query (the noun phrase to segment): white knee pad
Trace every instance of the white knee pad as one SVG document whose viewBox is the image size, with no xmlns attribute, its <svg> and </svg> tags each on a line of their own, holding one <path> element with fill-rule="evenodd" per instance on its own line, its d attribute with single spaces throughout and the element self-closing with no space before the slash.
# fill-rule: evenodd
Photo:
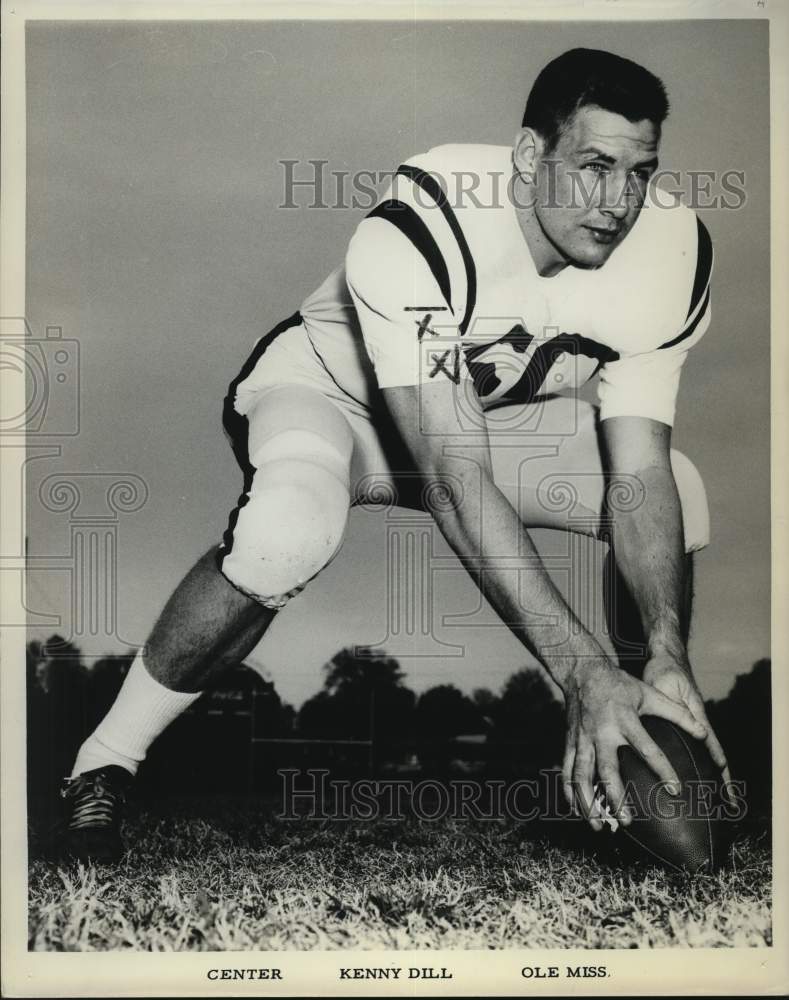
<svg viewBox="0 0 789 1000">
<path fill-rule="evenodd" d="M 248 495 L 238 510 L 231 532 L 231 542 L 222 559 L 222 572 L 233 585 L 267 607 L 279 608 L 330 562 L 342 545 L 350 505 L 349 470 L 353 444 L 352 432 L 340 411 L 318 391 L 296 384 L 282 384 L 262 390 L 255 404 L 247 410 L 249 461 L 256 470 Z"/>
<path fill-rule="evenodd" d="M 222 559 L 222 572 L 234 586 L 263 605 L 274 608 L 280 607 L 328 564 L 341 548 L 347 522 L 350 499 L 348 487 L 334 472 L 308 458 L 278 458 L 263 463 L 255 474 L 247 503 L 240 508 L 232 536 L 232 547 Z"/>
<path fill-rule="evenodd" d="M 710 543 L 710 517 L 706 491 L 701 475 L 693 463 L 682 453 L 673 449 L 670 454 L 673 472 L 681 503 L 686 552 L 690 553 L 701 549 Z"/>
</svg>

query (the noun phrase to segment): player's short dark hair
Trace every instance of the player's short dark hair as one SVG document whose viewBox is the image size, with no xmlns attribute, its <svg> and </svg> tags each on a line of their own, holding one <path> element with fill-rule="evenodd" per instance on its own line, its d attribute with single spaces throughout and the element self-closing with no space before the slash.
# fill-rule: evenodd
<svg viewBox="0 0 789 1000">
<path fill-rule="evenodd" d="M 630 121 L 650 120 L 659 128 L 667 116 L 669 104 L 665 88 L 661 80 L 643 67 L 630 60 L 602 50 L 576 48 L 566 52 L 546 65 L 539 74 L 529 94 L 522 124 L 535 130 L 544 139 L 548 153 L 554 149 L 561 133 L 578 109 L 587 105 L 596 105 L 608 111 L 621 115 Z"/>
</svg>

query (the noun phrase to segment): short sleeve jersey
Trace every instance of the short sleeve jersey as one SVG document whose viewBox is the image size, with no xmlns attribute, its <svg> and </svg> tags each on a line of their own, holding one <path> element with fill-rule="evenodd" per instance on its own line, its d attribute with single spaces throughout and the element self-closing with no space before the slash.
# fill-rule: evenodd
<svg viewBox="0 0 789 1000">
<path fill-rule="evenodd" d="M 599 372 L 600 417 L 639 416 L 673 424 L 681 368 L 688 352 L 707 329 L 710 319 L 711 238 L 693 211 L 680 204 L 648 199 L 631 231 L 599 269 L 568 266 L 551 278 L 538 275 L 510 197 L 511 151 L 509 147 L 450 144 L 411 159 L 399 168 L 383 198 L 358 226 L 350 242 L 345 262 L 303 305 L 302 312 L 312 343 L 340 385 L 350 380 L 351 350 L 343 350 L 338 338 L 361 337 L 379 388 L 472 378 L 483 408 L 509 401 L 526 403 L 560 391 L 576 390 Z"/>
</svg>

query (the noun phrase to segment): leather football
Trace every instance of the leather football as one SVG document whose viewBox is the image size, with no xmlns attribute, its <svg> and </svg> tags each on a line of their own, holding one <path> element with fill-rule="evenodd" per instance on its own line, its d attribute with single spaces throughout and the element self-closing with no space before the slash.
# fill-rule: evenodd
<svg viewBox="0 0 789 1000">
<path fill-rule="evenodd" d="M 629 826 L 620 828 L 638 847 L 641 855 L 673 870 L 692 872 L 713 872 L 724 862 L 728 852 L 732 822 L 727 816 L 725 795 L 721 772 L 712 759 L 704 743 L 692 737 L 676 725 L 660 717 L 643 716 L 640 723 L 672 764 L 683 787 L 679 795 L 670 794 L 658 777 L 631 746 L 621 746 L 618 752 L 621 776 L 634 819 Z"/>
</svg>

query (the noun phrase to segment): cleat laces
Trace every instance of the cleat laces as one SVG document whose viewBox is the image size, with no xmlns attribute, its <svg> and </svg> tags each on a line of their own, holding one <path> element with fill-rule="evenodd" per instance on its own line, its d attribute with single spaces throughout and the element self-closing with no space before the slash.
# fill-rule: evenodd
<svg viewBox="0 0 789 1000">
<path fill-rule="evenodd" d="M 114 826 L 118 818 L 118 807 L 123 798 L 123 793 L 112 789 L 100 773 L 88 779 L 81 775 L 68 780 L 61 793 L 62 798 L 71 800 L 71 817 L 69 823 L 69 829 L 73 830 L 77 829 Z"/>
</svg>

